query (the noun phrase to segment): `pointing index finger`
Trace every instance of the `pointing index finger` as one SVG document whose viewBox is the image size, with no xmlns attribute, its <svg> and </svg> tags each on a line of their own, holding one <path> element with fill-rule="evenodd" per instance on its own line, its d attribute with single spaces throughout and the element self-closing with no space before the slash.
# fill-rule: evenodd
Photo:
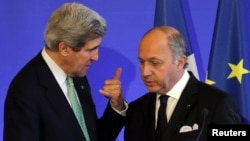
<svg viewBox="0 0 250 141">
<path fill-rule="evenodd" d="M 117 68 L 115 72 L 114 77 L 113 79 L 118 80 L 119 80 L 121 75 L 122 69 L 123 68 L 118 67 L 120 68 Z"/>
</svg>

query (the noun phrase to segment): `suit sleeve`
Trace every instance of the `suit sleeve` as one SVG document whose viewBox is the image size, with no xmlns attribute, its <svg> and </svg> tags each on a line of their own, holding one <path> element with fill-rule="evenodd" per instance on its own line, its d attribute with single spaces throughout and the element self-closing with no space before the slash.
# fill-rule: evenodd
<svg viewBox="0 0 250 141">
<path fill-rule="evenodd" d="M 21 141 L 34 141 L 38 140 L 38 136 L 39 136 L 38 132 L 39 130 L 38 119 L 38 115 L 34 100 L 27 99 L 23 93 L 28 93 L 26 92 L 21 92 L 20 90 L 18 93 L 16 88 L 15 90 L 11 91 L 11 92 L 6 99 L 5 103 L 4 116 L 4 124 L 5 122 L 4 131 L 4 136 L 3 140 L 6 141 L 12 141 L 16 140 Z"/>
<path fill-rule="evenodd" d="M 98 124 L 98 133 L 99 141 L 115 141 L 115 140 L 123 127 L 125 123 L 125 116 L 123 116 L 119 114 L 113 109 L 109 103 L 108 104 L 104 112 L 103 116 L 99 119 Z"/>
</svg>

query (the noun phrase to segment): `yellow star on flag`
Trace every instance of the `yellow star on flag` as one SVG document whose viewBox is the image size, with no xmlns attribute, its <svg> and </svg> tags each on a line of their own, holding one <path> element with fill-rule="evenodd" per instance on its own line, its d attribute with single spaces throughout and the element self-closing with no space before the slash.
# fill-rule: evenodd
<svg viewBox="0 0 250 141">
<path fill-rule="evenodd" d="M 216 82 L 209 79 L 208 78 L 208 71 L 206 74 L 205 84 L 206 83 L 210 85 L 216 84 L 214 83 Z"/>
<path fill-rule="evenodd" d="M 230 67 L 232 71 L 231 72 L 227 78 L 229 79 L 230 78 L 236 77 L 240 84 L 241 84 L 242 79 L 242 75 L 245 74 L 249 73 L 249 70 L 248 70 L 244 68 L 243 67 L 243 59 L 241 59 L 239 63 L 236 65 L 229 63 L 228 64 Z"/>
</svg>

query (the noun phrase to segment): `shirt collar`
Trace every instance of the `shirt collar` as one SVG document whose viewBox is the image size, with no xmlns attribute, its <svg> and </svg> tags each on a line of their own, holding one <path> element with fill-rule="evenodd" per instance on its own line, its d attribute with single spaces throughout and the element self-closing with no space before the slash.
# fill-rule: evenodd
<svg viewBox="0 0 250 141">
<path fill-rule="evenodd" d="M 189 75 L 187 70 L 184 70 L 184 73 L 180 80 L 176 83 L 173 87 L 166 95 L 167 95 L 174 98 L 178 100 L 180 98 L 181 94 L 185 87 L 190 77 L 190 75 Z M 158 94 L 157 96 L 159 97 L 160 95 Z"/>
<path fill-rule="evenodd" d="M 64 83 L 67 77 L 66 73 L 58 66 L 55 62 L 48 54 L 45 50 L 45 47 L 42 51 L 42 56 L 45 61 L 49 67 L 53 74 L 56 80 L 61 87 Z"/>
<path fill-rule="evenodd" d="M 171 97 L 176 98 L 174 99 L 179 99 L 181 95 L 181 94 L 185 87 L 190 77 L 190 76 L 187 71 L 188 70 L 185 70 L 183 75 L 182 77 L 174 86 L 167 94 L 168 95 Z"/>
</svg>

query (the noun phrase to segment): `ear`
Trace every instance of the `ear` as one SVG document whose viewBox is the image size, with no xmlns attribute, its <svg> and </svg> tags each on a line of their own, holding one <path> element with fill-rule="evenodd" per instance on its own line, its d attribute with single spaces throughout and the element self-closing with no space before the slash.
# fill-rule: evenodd
<svg viewBox="0 0 250 141">
<path fill-rule="evenodd" d="M 178 61 L 178 67 L 177 65 L 178 69 L 179 70 L 183 70 L 184 67 L 187 62 L 187 56 L 185 56 L 183 55 Z"/>
<path fill-rule="evenodd" d="M 69 52 L 68 47 L 64 42 L 59 42 L 58 47 L 59 53 L 63 56 L 67 56 L 68 54 L 68 50 Z"/>
</svg>

